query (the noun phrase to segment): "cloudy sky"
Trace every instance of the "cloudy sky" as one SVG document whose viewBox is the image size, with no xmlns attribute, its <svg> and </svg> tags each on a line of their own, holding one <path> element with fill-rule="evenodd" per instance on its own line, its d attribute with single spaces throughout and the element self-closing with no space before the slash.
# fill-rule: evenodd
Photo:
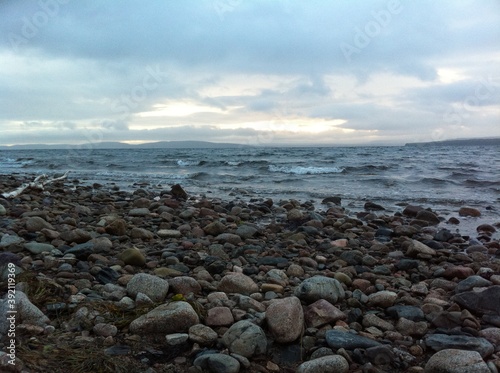
<svg viewBox="0 0 500 373">
<path fill-rule="evenodd" d="M 419 1 L 389 0 L 376 1 L 228 0 L 122 0 L 118 1 L 92 0 L 2 0 L 0 4 L 0 145 L 36 143 L 81 143 L 107 141 L 143 142 L 165 140 L 201 140 L 259 145 L 282 144 L 399 144 L 411 141 L 431 141 L 451 138 L 500 136 L 500 0 Z"/>
</svg>

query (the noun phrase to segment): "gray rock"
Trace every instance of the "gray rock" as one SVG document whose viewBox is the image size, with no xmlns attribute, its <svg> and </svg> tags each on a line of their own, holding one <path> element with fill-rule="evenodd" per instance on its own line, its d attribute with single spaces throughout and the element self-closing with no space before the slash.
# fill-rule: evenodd
<svg viewBox="0 0 500 373">
<path fill-rule="evenodd" d="M 148 296 L 152 301 L 156 302 L 160 302 L 164 300 L 168 292 L 169 287 L 169 283 L 165 280 L 159 277 L 152 275 L 144 273 L 140 273 L 133 276 L 127 284 L 127 291 L 129 295 L 133 298 L 140 292 Z"/>
<path fill-rule="evenodd" d="M 103 323 L 97 323 L 93 328 L 93 330 L 96 335 L 106 337 L 111 336 L 115 336 L 117 333 L 117 328 L 115 325 Z"/>
<path fill-rule="evenodd" d="M 5 216 L 7 212 L 6 208 L 2 205 L 0 203 L 0 216 Z"/>
<path fill-rule="evenodd" d="M 172 346 L 176 346 L 181 345 L 187 342 L 190 336 L 186 333 L 173 333 L 175 334 L 170 334 L 165 337 L 167 345 Z"/>
<path fill-rule="evenodd" d="M 247 320 L 241 320 L 230 327 L 223 336 L 222 341 L 231 352 L 244 356 L 248 358 L 254 355 L 265 354 L 267 349 L 267 339 L 263 330 L 257 325 Z"/>
<path fill-rule="evenodd" d="M 295 341 L 302 333 L 304 325 L 304 314 L 300 300 L 296 297 L 286 297 L 288 298 L 274 300 L 268 307 L 266 311 L 266 318 L 269 329 L 273 335 L 276 342 L 281 343 L 287 343 Z"/>
<path fill-rule="evenodd" d="M 49 252 L 55 249 L 54 245 L 49 244 L 34 242 L 31 242 L 24 244 L 24 248 L 31 252 L 33 254 L 39 254 L 43 252 Z"/>
<path fill-rule="evenodd" d="M 480 276 L 474 275 L 463 280 L 458 283 L 455 289 L 456 293 L 462 293 L 471 290 L 475 287 L 487 287 L 493 284 L 488 280 Z"/>
<path fill-rule="evenodd" d="M 154 233 L 144 228 L 141 228 L 135 227 L 131 229 L 130 236 L 132 238 L 146 240 L 150 240 L 154 238 Z"/>
<path fill-rule="evenodd" d="M 177 301 L 166 304 L 163 304 L 157 307 L 146 314 L 132 321 L 129 328 L 131 333 L 144 335 L 153 334 L 170 334 L 180 332 L 187 332 L 190 327 L 199 323 L 199 318 L 197 314 L 189 303 L 181 301 Z"/>
<path fill-rule="evenodd" d="M 454 296 L 452 300 L 471 311 L 480 313 L 500 315 L 500 285 L 494 285 L 483 291 L 479 292 L 470 291 L 461 293 Z"/>
<path fill-rule="evenodd" d="M 235 245 L 239 244 L 242 241 L 240 236 L 235 234 L 229 233 L 221 233 L 223 234 L 219 234 L 215 239 L 217 241 L 224 243 L 229 243 Z"/>
<path fill-rule="evenodd" d="M 331 348 L 335 350 L 341 348 L 352 350 L 356 348 L 366 348 L 373 347 L 381 345 L 381 343 L 367 337 L 365 337 L 348 332 L 339 330 L 328 330 L 326 333 L 326 340 L 328 344 Z"/>
<path fill-rule="evenodd" d="M 163 229 L 162 229 L 157 232 L 157 235 L 162 238 L 179 238 L 183 235 L 182 234 L 179 230 Z"/>
<path fill-rule="evenodd" d="M 40 231 L 44 228 L 50 229 L 54 229 L 54 227 L 44 219 L 40 217 L 36 216 L 27 219 L 26 224 L 26 229 L 30 232 L 35 232 Z"/>
<path fill-rule="evenodd" d="M 320 357 L 319 358 L 302 363 L 296 370 L 297 373 L 323 373 L 328 372 L 343 373 L 347 373 L 349 369 L 349 364 L 343 356 L 339 355 L 330 355 L 326 356 Z"/>
<path fill-rule="evenodd" d="M 129 215 L 132 216 L 140 217 L 147 216 L 151 213 L 150 212 L 148 208 L 134 208 L 129 211 Z"/>
<path fill-rule="evenodd" d="M 86 242 L 88 243 L 78 244 L 67 250 L 64 254 L 71 254 L 75 255 L 78 259 L 83 260 L 87 260 L 88 257 L 93 253 L 94 253 L 94 243 L 90 242 Z"/>
<path fill-rule="evenodd" d="M 215 373 L 238 373 L 240 370 L 240 364 L 238 360 L 231 356 L 223 354 L 214 353 L 212 354 L 208 354 L 202 355 L 196 358 L 193 363 L 194 366 L 202 368 L 205 371 Z"/>
<path fill-rule="evenodd" d="M 417 257 L 420 255 L 434 256 L 436 255 L 436 251 L 428 246 L 419 241 L 415 240 L 411 240 L 411 242 L 407 250 L 406 255 L 410 257 Z"/>
<path fill-rule="evenodd" d="M 12 315 L 9 311 L 18 311 L 15 315 L 16 324 L 24 323 L 25 324 L 30 324 L 43 327 L 50 322 L 49 318 L 37 307 L 29 300 L 25 293 L 19 290 L 16 290 L 15 295 L 15 308 L 10 307 L 13 303 L 9 303 L 7 297 L 4 297 L 4 299 L 0 300 L 0 314 L 5 317 L 0 318 L 0 334 L 5 335 L 8 330 L 10 325 L 8 317 Z"/>
<path fill-rule="evenodd" d="M 14 235 L 4 234 L 1 239 L 0 242 L 0 248 L 6 248 L 12 245 L 16 245 L 20 244 L 24 242 L 24 239 L 16 235 Z"/>
<path fill-rule="evenodd" d="M 454 349 L 476 351 L 483 357 L 486 357 L 490 355 L 494 352 L 494 346 L 484 338 L 478 338 L 460 335 L 433 334 L 426 337 L 425 340 L 426 345 L 435 351 L 440 351 L 446 349 Z"/>
<path fill-rule="evenodd" d="M 60 234 L 60 237 L 65 241 L 69 243 L 71 243 L 82 244 L 87 242 L 92 239 L 92 237 L 90 233 L 82 229 L 77 228 L 69 231 L 65 231 Z"/>
<path fill-rule="evenodd" d="M 211 345 L 217 341 L 218 335 L 213 329 L 205 325 L 201 324 L 197 324 L 190 327 L 188 331 L 190 340 L 201 345 Z"/>
<path fill-rule="evenodd" d="M 300 299 L 311 303 L 323 298 L 333 304 L 338 303 L 336 302 L 345 298 L 345 292 L 341 284 L 338 280 L 324 276 L 314 276 L 303 281 L 295 290 L 294 295 Z"/>
<path fill-rule="evenodd" d="M 243 239 L 246 239 L 251 238 L 256 235 L 258 231 L 255 227 L 246 224 L 242 224 L 244 225 L 239 226 L 236 231 L 235 233 Z"/>
<path fill-rule="evenodd" d="M 475 351 L 468 351 L 457 349 L 443 349 L 432 356 L 427 363 L 424 370 L 424 373 L 491 373 L 491 372 L 479 353 Z"/>
</svg>

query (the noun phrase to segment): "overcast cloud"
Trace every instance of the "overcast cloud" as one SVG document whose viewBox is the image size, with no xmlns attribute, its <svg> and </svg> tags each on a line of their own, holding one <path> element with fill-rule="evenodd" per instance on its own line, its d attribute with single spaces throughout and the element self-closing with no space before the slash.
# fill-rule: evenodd
<svg viewBox="0 0 500 373">
<path fill-rule="evenodd" d="M 80 143 L 100 141 L 140 142 L 166 140 L 202 140 L 260 145 L 281 144 L 351 144 L 372 143 L 400 144 L 412 141 L 430 141 L 450 138 L 500 136 L 500 2 L 496 0 L 466 1 L 359 1 L 239 0 L 145 1 L 7 0 L 0 3 L 0 145 L 35 143 Z"/>
</svg>

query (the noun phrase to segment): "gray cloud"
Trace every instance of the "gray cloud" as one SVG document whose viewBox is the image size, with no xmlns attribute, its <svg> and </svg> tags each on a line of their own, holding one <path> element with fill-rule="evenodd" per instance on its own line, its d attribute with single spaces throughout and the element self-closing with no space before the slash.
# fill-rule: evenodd
<svg viewBox="0 0 500 373">
<path fill-rule="evenodd" d="M 499 122 L 500 84 L 497 71 L 500 42 L 500 2 L 493 0 L 474 2 L 450 2 L 379 0 L 360 2 L 315 0 L 307 2 L 289 0 L 222 2 L 215 0 L 168 2 L 157 0 L 148 1 L 92 2 L 52 0 L 32 1 L 20 0 L 0 3 L 0 122 L 0 143 L 82 141 L 86 133 L 98 131 L 105 140 L 158 140 L 158 136 L 218 141 L 250 137 L 251 123 L 270 123 L 270 127 L 298 119 L 314 121 L 343 119 L 345 123 L 336 126 L 335 136 L 350 142 L 349 132 L 339 133 L 339 129 L 356 130 L 360 139 L 370 131 L 390 140 L 404 142 L 406 138 L 425 137 L 447 129 L 466 134 L 471 127 L 477 135 L 500 135 L 500 131 L 494 124 Z M 263 130 L 256 127 L 252 136 L 279 142 L 304 140 L 318 142 L 329 137 L 324 134 Z M 142 114 L 176 102 L 202 106 L 197 112 L 180 116 L 147 117 Z M 388 91 L 401 80 L 416 82 Z M 487 88 L 480 88 L 481 78 L 492 81 Z M 381 84 L 376 90 L 370 85 L 374 79 Z"/>
</svg>

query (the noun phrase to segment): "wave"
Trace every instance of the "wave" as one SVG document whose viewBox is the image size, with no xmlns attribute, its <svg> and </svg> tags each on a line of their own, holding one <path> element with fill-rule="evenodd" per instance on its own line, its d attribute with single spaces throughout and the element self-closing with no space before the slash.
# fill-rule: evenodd
<svg viewBox="0 0 500 373">
<path fill-rule="evenodd" d="M 464 184 L 470 186 L 495 186 L 500 185 L 500 180 L 495 181 L 487 180 L 468 179 L 464 181 Z"/>
<path fill-rule="evenodd" d="M 335 167 L 317 167 L 311 166 L 307 167 L 301 166 L 283 166 L 269 165 L 269 172 L 278 172 L 288 174 L 306 175 L 307 174 L 324 174 L 341 173 L 345 170 L 343 168 Z"/>
<path fill-rule="evenodd" d="M 176 161 L 177 165 L 182 167 L 193 166 L 198 166 L 203 165 L 207 163 L 206 161 L 190 160 L 184 160 L 180 159 Z"/>
<path fill-rule="evenodd" d="M 353 172 L 351 171 L 359 172 L 357 171 L 365 172 L 384 171 L 388 170 L 392 167 L 388 165 L 374 165 L 368 164 L 370 165 L 354 166 L 349 166 L 345 168 L 346 172 Z"/>
</svg>

